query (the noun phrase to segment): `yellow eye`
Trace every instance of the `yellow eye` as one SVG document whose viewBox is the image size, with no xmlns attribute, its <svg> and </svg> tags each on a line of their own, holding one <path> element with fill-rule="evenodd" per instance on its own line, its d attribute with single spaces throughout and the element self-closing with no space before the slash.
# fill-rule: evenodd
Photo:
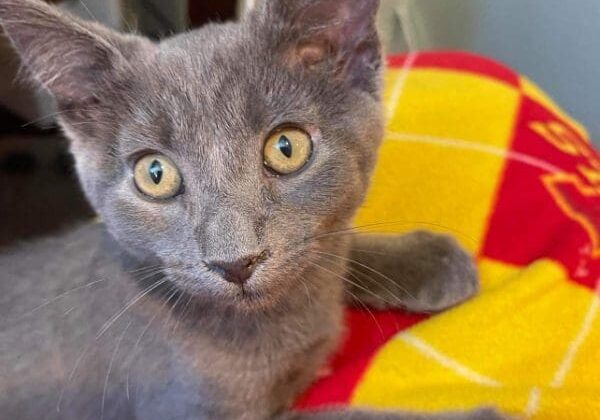
<svg viewBox="0 0 600 420">
<path fill-rule="evenodd" d="M 265 165 L 274 171 L 279 174 L 286 175 L 296 172 L 303 168 L 311 157 L 313 145 L 311 138 L 307 133 L 301 130 L 291 128 L 278 131 L 267 139 L 264 150 L 264 159 Z"/>
<path fill-rule="evenodd" d="M 172 161 L 164 155 L 156 154 L 143 156 L 135 165 L 134 172 L 134 179 L 136 186 L 143 194 L 156 199 L 167 199 L 175 196 L 181 191 L 182 179 L 178 169 Z"/>
</svg>

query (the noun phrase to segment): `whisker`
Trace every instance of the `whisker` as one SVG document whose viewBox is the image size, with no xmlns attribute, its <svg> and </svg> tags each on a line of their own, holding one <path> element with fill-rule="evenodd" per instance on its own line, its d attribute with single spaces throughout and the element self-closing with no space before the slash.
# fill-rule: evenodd
<svg viewBox="0 0 600 420">
<path fill-rule="evenodd" d="M 334 254 L 321 251 L 312 250 L 309 252 L 314 252 L 334 258 L 338 258 L 339 259 L 350 263 L 355 264 L 368 270 L 389 281 L 397 286 L 411 298 L 416 300 L 416 298 L 410 294 L 411 293 L 407 290 L 396 281 L 391 278 L 383 273 L 373 268 L 354 259 L 349 258 Z M 395 296 L 393 292 L 387 288 L 385 289 L 393 296 Z"/>
<path fill-rule="evenodd" d="M 79 0 L 79 2 L 85 10 L 86 12 L 92 20 L 99 22 L 99 21 L 97 18 L 91 11 L 87 5 L 84 1 L 85 0 Z"/>
<path fill-rule="evenodd" d="M 96 340 L 100 338 L 119 318 L 133 306 L 142 299 L 154 290 L 159 287 L 168 281 L 164 279 L 157 282 L 147 288 L 142 292 L 141 292 L 134 298 L 120 311 L 116 314 L 103 325 L 99 331 L 96 336 Z"/>
<path fill-rule="evenodd" d="M 60 414 L 62 400 L 63 400 L 66 389 L 74 377 L 76 371 L 82 360 L 91 347 L 92 342 L 88 342 L 88 343 L 78 356 L 73 367 L 70 372 L 66 382 L 63 386 L 59 395 L 56 406 L 56 411 Z"/>
<path fill-rule="evenodd" d="M 186 319 L 188 311 L 189 311 L 191 302 L 192 302 L 193 297 L 192 293 L 191 295 L 190 293 L 187 301 L 179 317 L 178 317 L 172 332 L 175 334 L 177 330 L 178 326 L 181 321 Z"/>
<path fill-rule="evenodd" d="M 133 320 L 131 320 L 127 325 L 119 337 L 115 348 L 111 356 L 108 367 L 107 372 L 104 383 L 101 404 L 101 414 L 100 419 L 103 420 L 104 416 L 105 401 L 108 385 L 110 375 L 113 365 L 116 356 L 120 347 L 122 341 L 127 331 L 132 324 Z"/>
<path fill-rule="evenodd" d="M 181 299 L 182 295 L 184 294 L 180 292 L 178 297 L 170 308 L 164 324 L 166 329 L 168 329 L 168 325 L 171 321 L 174 309 Z M 167 305 L 173 297 L 176 296 L 179 291 L 175 286 L 173 292 L 171 295 L 167 300 Z"/>
<path fill-rule="evenodd" d="M 157 318 L 159 314 L 157 311 L 151 318 L 142 331 L 140 335 L 136 341 L 133 349 L 130 354 L 131 355 L 127 364 L 128 366 L 128 370 L 126 376 L 126 397 L 129 402 L 130 399 L 130 394 L 129 389 L 131 365 L 135 356 L 137 352 L 137 349 L 142 339 L 149 328 L 156 318 Z"/>
<path fill-rule="evenodd" d="M 140 268 L 128 272 L 128 274 L 132 275 L 133 276 L 142 276 L 144 280 L 145 279 L 149 277 L 151 277 L 156 274 L 158 274 L 165 270 L 167 267 L 164 266 L 160 264 L 156 264 L 158 265 L 153 265 Z"/>
<path fill-rule="evenodd" d="M 349 290 L 345 291 L 350 294 L 357 303 L 361 305 L 361 307 L 367 311 L 367 312 L 373 320 L 377 327 L 380 333 L 382 338 L 384 337 L 384 333 L 380 323 L 379 322 L 375 316 L 372 310 L 356 295 Z"/>
<path fill-rule="evenodd" d="M 103 334 L 97 334 L 95 340 L 90 340 L 88 343 L 78 356 L 74 365 L 70 372 L 66 382 L 63 386 L 59 395 L 56 406 L 57 412 L 60 412 L 62 402 L 67 386 L 71 383 L 80 364 L 83 359 L 94 343 L 96 341 L 104 334 L 117 319 L 136 303 L 141 300 L 140 294 L 143 297 L 162 284 L 166 283 L 166 279 L 157 282 L 147 288 L 126 305 L 126 309 L 119 312 L 118 316 L 111 317 L 101 328 Z M 151 275 L 139 280 L 142 281 L 149 277 L 153 276 Z M 136 299 L 138 300 L 132 304 L 131 302 Z"/>
<path fill-rule="evenodd" d="M 350 294 L 355 301 L 364 308 L 373 320 L 378 329 L 382 339 L 385 335 L 383 329 L 380 323 L 373 312 L 373 311 L 362 299 L 346 287 L 345 292 Z M 385 300 L 379 296 L 373 293 L 369 293 L 374 296 L 378 299 Z M 348 273 L 351 275 L 358 281 L 360 282 L 360 279 L 357 279 L 356 276 L 351 273 Z M 314 261 L 308 261 L 315 264 Z M 369 292 L 368 290 L 365 291 Z"/>
<path fill-rule="evenodd" d="M 375 281 L 376 284 L 379 284 L 376 279 L 373 279 L 364 273 L 352 267 L 344 262 L 338 260 L 338 267 L 343 268 L 345 272 L 358 282 L 358 284 L 363 284 L 364 280 L 358 277 L 355 273 L 361 274 L 366 277 L 370 280 Z M 393 298 L 401 302 L 401 299 L 393 294 L 390 290 L 386 290 L 391 294 Z M 346 289 L 346 291 L 350 293 L 356 297 L 350 290 Z M 329 255 L 323 255 L 327 257 Z M 313 252 L 312 250 L 308 252 Z"/>
<path fill-rule="evenodd" d="M 309 304 L 309 308 L 313 306 L 312 295 L 311 297 L 310 292 L 306 279 L 302 276 L 300 276 L 299 279 L 305 290 L 305 293 Z"/>
<path fill-rule="evenodd" d="M 5 325 L 19 321 L 26 317 L 31 315 L 38 311 L 67 296 L 72 293 L 91 287 L 102 282 L 106 281 L 108 279 L 102 279 L 91 282 L 85 285 L 78 286 L 66 291 L 55 297 L 50 299 L 27 312 L 11 320 L 8 320 Z"/>
<path fill-rule="evenodd" d="M 170 286 L 164 294 L 167 299 L 161 304 L 160 308 L 151 318 L 143 329 L 141 333 L 135 343 L 133 348 L 130 352 L 130 356 L 127 364 L 128 368 L 126 376 L 126 394 L 127 400 L 131 399 L 129 389 L 131 365 L 137 353 L 138 348 L 143 338 L 155 320 L 162 311 L 166 306 L 167 302 L 171 299 L 174 294 L 176 290 L 175 286 Z"/>
<path fill-rule="evenodd" d="M 77 306 L 73 306 L 63 313 L 63 317 L 67 317 L 71 312 L 77 308 Z"/>
<path fill-rule="evenodd" d="M 152 264 L 154 265 L 145 266 L 132 270 L 127 271 L 128 274 L 133 274 L 145 271 L 146 270 L 148 270 L 160 268 L 164 266 L 161 264 Z"/>
<path fill-rule="evenodd" d="M 411 300 L 416 302 L 418 300 L 411 295 L 411 294 L 407 292 L 405 288 L 396 283 L 394 284 L 407 293 L 407 298 L 400 298 L 388 288 L 383 285 L 381 281 L 382 279 L 377 279 L 367 273 L 364 272 L 355 267 L 348 267 L 349 270 L 359 276 L 360 276 L 362 282 L 368 281 L 369 283 L 379 287 L 383 287 L 383 292 L 386 292 L 391 295 L 391 297 L 398 301 L 396 307 L 406 308 L 408 302 Z"/>
<path fill-rule="evenodd" d="M 63 111 L 58 111 L 52 112 L 40 117 L 33 120 L 27 122 L 22 125 L 21 124 L 21 128 L 26 128 L 30 126 L 61 115 L 66 113 L 73 112 L 70 110 L 61 110 Z M 81 111 L 84 112 L 90 111 L 90 109 L 88 108 L 82 108 Z"/>
<path fill-rule="evenodd" d="M 381 232 L 370 230 L 364 232 L 360 229 L 370 229 L 391 226 L 403 226 L 437 228 L 451 233 L 464 239 L 469 240 L 472 244 L 476 244 L 478 242 L 474 238 L 459 230 L 448 226 L 433 222 L 410 220 L 391 220 L 350 227 L 334 231 L 327 232 L 303 239 L 302 243 L 309 243 L 314 241 L 332 236 L 370 234 L 376 234 Z M 402 233 L 384 233 L 382 234 L 404 234 Z"/>
<path fill-rule="evenodd" d="M 135 34 L 137 33 L 137 29 L 132 25 L 132 23 L 128 17 L 132 15 L 132 10 L 128 10 L 132 7 L 125 3 L 122 3 L 122 8 L 124 9 L 122 22 L 125 26 L 125 30 L 129 33 Z"/>
<path fill-rule="evenodd" d="M 370 250 L 369 249 L 365 249 L 357 248 L 353 246 L 352 249 L 353 252 L 357 252 L 366 254 L 383 256 L 388 257 L 392 257 L 396 256 L 396 254 Z"/>
<path fill-rule="evenodd" d="M 370 290 L 359 284 L 354 282 L 351 280 L 325 267 L 313 261 L 307 261 L 316 267 L 321 269 L 335 276 L 345 282 L 346 282 L 378 299 L 380 299 L 393 306 L 393 304 Z"/>
</svg>

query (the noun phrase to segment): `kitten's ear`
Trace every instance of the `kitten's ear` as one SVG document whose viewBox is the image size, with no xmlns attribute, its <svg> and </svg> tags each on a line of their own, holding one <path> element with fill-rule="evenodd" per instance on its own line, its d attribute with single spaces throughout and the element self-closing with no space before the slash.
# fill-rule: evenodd
<svg viewBox="0 0 600 420">
<path fill-rule="evenodd" d="M 82 104 L 94 99 L 121 72 L 126 71 L 128 63 L 125 57 L 135 48 L 132 39 L 116 33 L 97 24 L 81 20 L 66 14 L 55 7 L 49 6 L 38 0 L 0 0 L 0 25 L 11 40 L 22 60 L 29 75 L 52 93 L 60 105 L 67 106 Z"/>
<path fill-rule="evenodd" d="M 375 94 L 379 89 L 379 82 L 382 59 L 381 45 L 376 28 L 376 15 L 379 5 L 379 0 L 265 0 L 256 12 L 263 20 L 263 30 L 275 30 L 284 52 L 284 58 L 289 65 L 301 66 L 318 71 L 334 71 L 337 76 L 345 78 L 354 86 Z"/>
</svg>

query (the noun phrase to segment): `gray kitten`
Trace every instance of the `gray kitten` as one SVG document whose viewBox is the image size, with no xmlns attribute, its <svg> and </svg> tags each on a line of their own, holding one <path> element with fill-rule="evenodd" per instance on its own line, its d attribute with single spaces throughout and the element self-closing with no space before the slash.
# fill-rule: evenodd
<svg viewBox="0 0 600 420">
<path fill-rule="evenodd" d="M 78 20 L 36 0 L 0 0 L 0 22 L 21 56 L 28 74 L 56 97 L 61 126 L 69 138 L 81 184 L 103 222 L 82 226 L 64 235 L 9 250 L 0 257 L 0 411 L 5 419 L 425 419 L 501 419 L 493 410 L 428 415 L 337 409 L 319 413 L 288 413 L 295 398 L 312 383 L 341 336 L 345 293 L 374 306 L 438 311 L 471 296 L 477 289 L 476 273 L 468 256 L 449 238 L 421 232 L 403 238 L 353 235 L 347 229 L 364 197 L 383 132 L 380 94 L 382 57 L 374 22 L 377 0 L 266 0 L 241 23 L 209 26 L 156 43 L 137 36 L 114 33 L 98 25 Z M 350 261 L 371 273 L 350 280 L 346 275 Z"/>
</svg>

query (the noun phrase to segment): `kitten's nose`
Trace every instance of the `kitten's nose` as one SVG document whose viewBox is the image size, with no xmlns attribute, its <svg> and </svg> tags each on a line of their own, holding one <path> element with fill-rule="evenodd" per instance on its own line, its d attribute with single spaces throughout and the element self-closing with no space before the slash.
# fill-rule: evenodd
<svg viewBox="0 0 600 420">
<path fill-rule="evenodd" d="M 232 262 L 218 261 L 207 262 L 206 265 L 210 270 L 220 275 L 227 281 L 241 286 L 250 278 L 258 265 L 266 260 L 270 255 L 269 251 L 265 250 L 259 254 L 245 257 Z"/>
</svg>

